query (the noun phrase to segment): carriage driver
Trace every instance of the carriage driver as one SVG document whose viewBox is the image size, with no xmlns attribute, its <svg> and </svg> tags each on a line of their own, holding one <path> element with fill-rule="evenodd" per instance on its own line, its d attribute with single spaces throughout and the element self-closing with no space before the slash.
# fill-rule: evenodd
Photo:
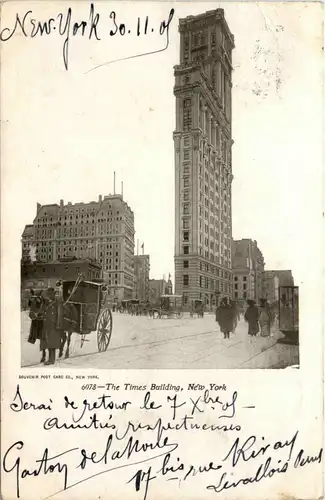
<svg viewBox="0 0 325 500">
<path fill-rule="evenodd" d="M 51 365 L 55 363 L 55 353 L 56 349 L 60 349 L 61 345 L 61 338 L 64 331 L 60 328 L 59 321 L 59 312 L 60 302 L 57 297 L 54 288 L 48 288 L 47 293 L 47 305 L 44 318 L 43 329 L 44 329 L 45 345 L 48 350 L 49 355 L 45 365 Z"/>
</svg>

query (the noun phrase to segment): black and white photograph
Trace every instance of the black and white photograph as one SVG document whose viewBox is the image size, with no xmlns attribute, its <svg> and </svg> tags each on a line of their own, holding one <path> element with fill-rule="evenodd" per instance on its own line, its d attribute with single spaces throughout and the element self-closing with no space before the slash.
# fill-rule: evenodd
<svg viewBox="0 0 325 500">
<path fill-rule="evenodd" d="M 323 5 L 316 1 L 214 1 L 10 0 L 1 4 L 1 432 L 1 498 L 13 500 L 239 500 L 307 500 L 323 498 L 324 360 L 324 221 L 323 118 L 324 102 Z"/>
<path fill-rule="evenodd" d="M 173 6 L 163 2 L 152 16 L 137 16 L 134 4 L 122 20 L 107 4 L 101 4 L 112 27 L 109 43 L 117 50 L 107 55 L 101 48 L 93 60 L 82 59 L 75 46 L 84 40 L 70 39 L 69 52 L 49 53 L 58 76 L 55 81 L 45 75 L 36 93 L 32 75 L 26 67 L 28 84 L 22 90 L 26 108 L 21 109 L 19 119 L 26 129 L 23 146 L 29 150 L 18 154 L 24 162 L 24 200 L 19 222 L 21 230 L 20 268 L 21 282 L 21 366 L 31 368 L 52 365 L 58 368 L 149 369 L 275 369 L 299 366 L 299 291 L 303 276 L 304 255 L 300 240 L 308 237 L 308 205 L 301 209 L 308 180 L 305 170 L 315 137 L 311 128 L 301 129 L 301 121 L 308 122 L 314 94 L 308 78 L 308 63 L 314 72 L 310 56 L 303 71 L 299 60 L 307 50 L 298 39 L 293 52 L 288 12 L 284 9 L 269 17 L 266 10 L 253 5 L 184 3 Z M 114 37 L 114 26 L 122 31 L 134 25 L 139 32 L 132 51 L 124 46 L 121 32 Z M 246 14 L 254 11 L 254 26 L 242 21 Z M 150 36 L 152 51 L 144 49 Z"/>
</svg>

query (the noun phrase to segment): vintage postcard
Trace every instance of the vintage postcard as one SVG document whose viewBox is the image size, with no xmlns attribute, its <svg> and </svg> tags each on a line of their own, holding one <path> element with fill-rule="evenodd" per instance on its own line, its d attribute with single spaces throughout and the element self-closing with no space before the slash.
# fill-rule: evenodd
<svg viewBox="0 0 325 500">
<path fill-rule="evenodd" d="M 90 1 L 4 1 L 1 6 L 1 331 L 2 431 L 1 496 L 4 500 L 87 499 L 182 500 L 278 500 L 285 499 L 314 500 L 323 497 L 323 218 L 322 188 L 324 180 L 322 160 L 323 120 L 323 5 L 317 2 Z"/>
</svg>

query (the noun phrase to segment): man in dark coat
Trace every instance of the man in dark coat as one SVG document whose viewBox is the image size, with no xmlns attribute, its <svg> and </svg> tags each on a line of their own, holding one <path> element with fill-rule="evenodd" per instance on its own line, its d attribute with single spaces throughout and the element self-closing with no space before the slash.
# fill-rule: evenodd
<svg viewBox="0 0 325 500">
<path fill-rule="evenodd" d="M 60 349 L 61 345 L 61 337 L 63 337 L 63 330 L 60 328 L 58 328 L 58 311 L 59 303 L 55 295 L 55 290 L 49 287 L 47 295 L 47 301 L 44 318 L 44 322 L 43 326 L 45 338 L 46 348 L 48 349 L 49 357 L 48 361 L 45 362 L 46 365 L 50 365 L 55 363 L 55 350 Z"/>
<path fill-rule="evenodd" d="M 44 326 L 44 315 L 46 306 L 46 302 L 40 291 L 37 295 L 32 295 L 30 299 L 28 304 L 29 308 L 29 317 L 31 320 L 30 331 L 28 339 L 28 343 L 35 344 L 36 340 L 40 340 L 40 350 L 42 353 L 41 363 L 45 362 L 45 348 L 46 350 L 45 342 L 43 326 Z"/>
<path fill-rule="evenodd" d="M 253 340 L 255 340 L 256 336 L 259 332 L 259 311 L 256 305 L 254 300 L 247 300 L 248 307 L 246 311 L 244 316 L 245 320 L 248 324 L 248 335 L 251 335 Z"/>
<path fill-rule="evenodd" d="M 217 308 L 216 313 L 216 320 L 219 324 L 221 332 L 224 334 L 224 339 L 230 338 L 230 332 L 232 331 L 233 327 L 233 310 L 231 306 L 227 304 L 229 303 L 228 302 L 227 297 L 223 298 L 219 307 Z"/>
</svg>

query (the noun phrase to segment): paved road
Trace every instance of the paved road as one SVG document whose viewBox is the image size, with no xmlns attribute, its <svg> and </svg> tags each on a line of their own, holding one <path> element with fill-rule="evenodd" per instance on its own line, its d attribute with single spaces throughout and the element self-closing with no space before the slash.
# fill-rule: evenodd
<svg viewBox="0 0 325 500">
<path fill-rule="evenodd" d="M 277 339 L 283 335 L 278 332 L 272 332 L 273 336 L 269 338 L 258 337 L 253 344 L 247 334 L 247 326 L 243 320 L 239 323 L 235 333 L 225 341 L 212 315 L 205 315 L 204 319 L 191 318 L 184 316 L 181 320 L 173 319 L 154 319 L 143 317 L 138 317 L 115 313 L 113 317 L 113 332 L 111 342 L 107 352 L 98 354 L 96 332 L 90 334 L 86 343 L 80 348 L 80 338 L 77 334 L 72 336 L 70 352 L 70 359 L 59 359 L 56 366 L 64 368 L 133 369 L 192 369 L 196 368 L 205 369 L 230 368 L 281 368 L 292 365 L 296 365 L 299 361 L 298 347 L 278 344 Z M 21 351 L 22 366 L 39 366 L 40 355 L 38 345 L 30 345 L 27 341 L 29 326 L 28 314 L 23 311 L 22 316 Z"/>
</svg>

